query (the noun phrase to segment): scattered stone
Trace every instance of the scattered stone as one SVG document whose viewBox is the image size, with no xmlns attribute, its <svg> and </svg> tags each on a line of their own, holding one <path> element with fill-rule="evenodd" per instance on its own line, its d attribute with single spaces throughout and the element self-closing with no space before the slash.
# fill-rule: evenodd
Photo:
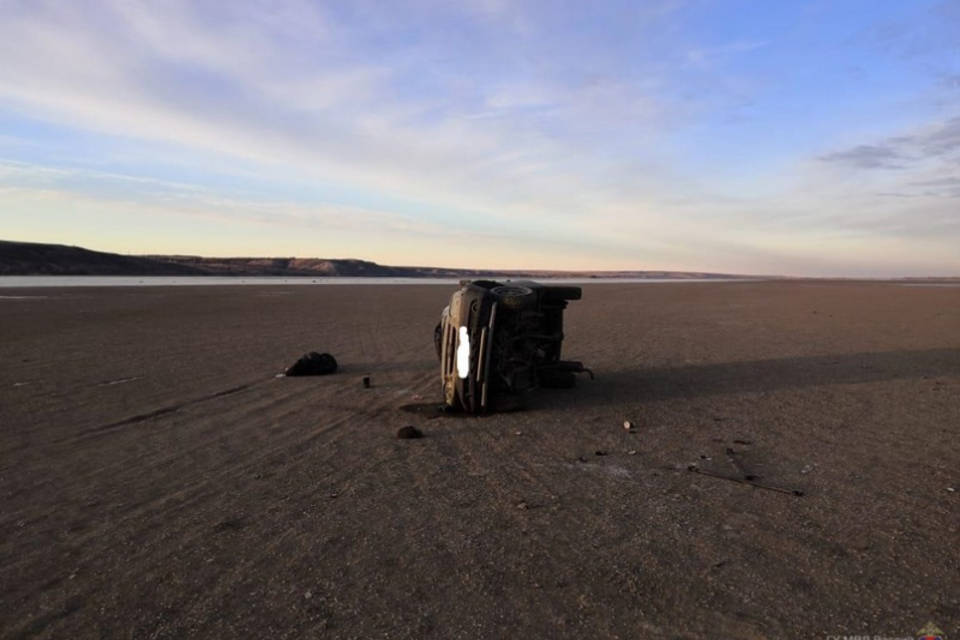
<svg viewBox="0 0 960 640">
<path fill-rule="evenodd" d="M 515 431 L 515 436 L 519 436 L 523 435 L 523 432 L 518 430 L 519 431 Z"/>
<path fill-rule="evenodd" d="M 594 452 L 596 456 L 603 456 L 607 455 L 606 451 L 598 450 Z"/>
<path fill-rule="evenodd" d="M 299 359 L 284 372 L 287 377 L 300 376 L 325 375 L 334 373 L 337 369 L 338 365 L 334 357 L 328 353 L 309 352 Z"/>
<path fill-rule="evenodd" d="M 632 422 L 628 420 L 627 420 L 623 422 L 623 428 L 628 431 L 632 430 L 634 426 Z"/>
<path fill-rule="evenodd" d="M 218 532 L 233 531 L 242 529 L 246 526 L 246 522 L 241 517 L 235 517 L 222 520 L 213 526 L 213 530 Z"/>
<path fill-rule="evenodd" d="M 801 474 L 806 474 L 810 473 L 813 469 L 813 465 L 808 464 L 803 467 L 800 471 Z"/>
<path fill-rule="evenodd" d="M 578 459 L 578 461 L 582 463 L 586 463 L 587 462 L 587 458 L 584 456 L 579 456 Z"/>
<path fill-rule="evenodd" d="M 638 453 L 637 450 L 628 450 L 627 453 L 629 455 L 635 455 Z"/>
<path fill-rule="evenodd" d="M 409 425 L 403 427 L 398 430 L 397 435 L 397 439 L 413 439 L 422 438 L 423 434 L 420 430 L 413 426 Z"/>
<path fill-rule="evenodd" d="M 308 599 L 307 600 L 311 599 L 313 594 L 312 593 L 310 590 L 307 590 L 304 594 L 304 599 Z"/>
<path fill-rule="evenodd" d="M 706 455 L 700 455 L 700 459 L 705 460 L 711 460 L 712 458 Z"/>
<path fill-rule="evenodd" d="M 947 491 L 952 493 L 957 491 L 956 490 L 954 487 L 953 487 L 947 487 Z"/>
<path fill-rule="evenodd" d="M 524 501 L 520 501 L 522 502 L 517 503 L 516 507 L 521 510 L 526 510 L 529 508 L 528 504 Z"/>
<path fill-rule="evenodd" d="M 364 376 L 362 379 L 362 383 L 364 388 L 370 388 L 371 386 L 371 378 L 368 376 Z"/>
</svg>

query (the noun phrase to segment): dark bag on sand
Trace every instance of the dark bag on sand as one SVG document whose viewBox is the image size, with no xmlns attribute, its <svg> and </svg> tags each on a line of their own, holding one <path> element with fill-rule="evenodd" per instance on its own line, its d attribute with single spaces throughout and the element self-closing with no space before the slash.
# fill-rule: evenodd
<svg viewBox="0 0 960 640">
<path fill-rule="evenodd" d="M 334 357 L 328 353 L 321 353 L 311 352 L 301 357 L 298 361 L 288 368 L 285 373 L 286 376 L 304 376 L 333 374 L 337 369 L 337 363 Z"/>
</svg>

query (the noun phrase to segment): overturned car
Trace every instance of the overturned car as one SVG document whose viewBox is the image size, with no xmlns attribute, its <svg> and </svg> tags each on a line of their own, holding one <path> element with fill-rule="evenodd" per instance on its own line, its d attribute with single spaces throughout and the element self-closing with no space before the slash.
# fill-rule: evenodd
<svg viewBox="0 0 960 640">
<path fill-rule="evenodd" d="M 464 281 L 451 297 L 450 303 L 442 312 L 434 337 L 441 368 L 441 379 L 445 406 L 453 410 L 478 413 L 515 407 L 523 392 L 539 387 L 571 387 L 577 372 L 590 372 L 579 362 L 561 360 L 561 346 L 563 338 L 563 313 L 568 301 L 581 299 L 581 288 L 572 286 L 552 286 L 529 281 L 498 282 L 485 280 Z"/>
</svg>

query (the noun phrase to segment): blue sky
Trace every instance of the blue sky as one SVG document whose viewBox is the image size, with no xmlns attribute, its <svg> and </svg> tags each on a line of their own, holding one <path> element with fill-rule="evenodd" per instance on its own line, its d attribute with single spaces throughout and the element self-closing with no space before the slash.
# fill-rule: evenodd
<svg viewBox="0 0 960 640">
<path fill-rule="evenodd" d="M 68 3 L 39 0 L 0 0 L 0 238 L 66 243 L 119 252 L 365 258 L 383 263 L 496 268 L 667 269 L 808 275 L 960 275 L 960 1 L 723 2 L 671 0 L 643 2 L 529 2 L 496 0 L 326 3 L 301 0 L 238 2 L 104 0 Z"/>
</svg>

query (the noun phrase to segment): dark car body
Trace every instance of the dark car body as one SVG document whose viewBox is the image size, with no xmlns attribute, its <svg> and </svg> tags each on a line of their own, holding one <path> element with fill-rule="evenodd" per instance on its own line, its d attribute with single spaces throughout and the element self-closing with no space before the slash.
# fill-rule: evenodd
<svg viewBox="0 0 960 640">
<path fill-rule="evenodd" d="M 443 311 L 435 332 L 436 349 L 441 365 L 441 378 L 444 402 L 447 407 L 471 413 L 480 413 L 501 408 L 524 392 L 539 386 L 572 386 L 574 373 L 585 370 L 580 362 L 560 360 L 563 336 L 563 313 L 568 301 L 581 299 L 581 288 L 573 286 L 553 286 L 525 280 L 501 282 L 477 280 L 461 281 L 459 289 L 452 294 L 449 304 Z"/>
</svg>

